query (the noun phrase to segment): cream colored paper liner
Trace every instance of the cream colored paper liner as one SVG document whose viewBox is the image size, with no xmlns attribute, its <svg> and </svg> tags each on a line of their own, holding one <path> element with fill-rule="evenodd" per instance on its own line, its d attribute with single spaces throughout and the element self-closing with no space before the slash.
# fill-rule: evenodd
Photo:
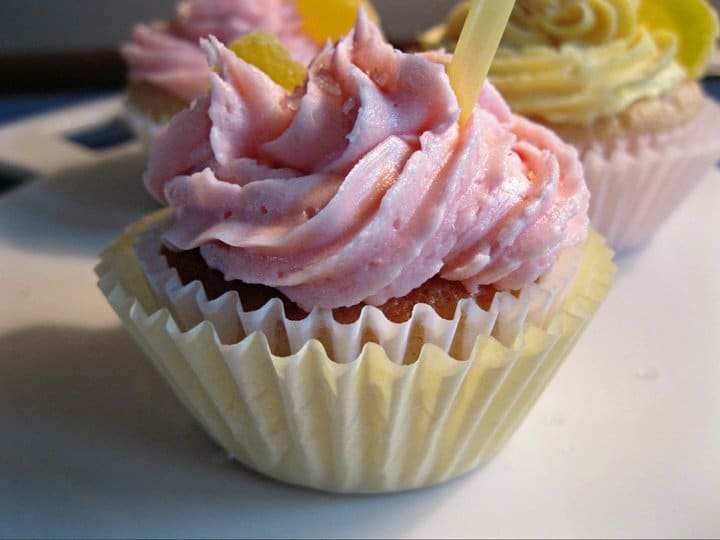
<svg viewBox="0 0 720 540">
<path fill-rule="evenodd" d="M 591 195 L 589 215 L 593 227 L 606 237 L 607 244 L 617 251 L 629 250 L 649 240 L 698 183 L 720 160 L 720 107 L 708 98 L 699 117 L 688 126 L 663 134 L 626 141 L 610 151 L 604 148 L 593 148 L 581 153 L 586 179 Z"/>
<path fill-rule="evenodd" d="M 233 343 L 223 343 L 216 326 L 209 318 L 185 331 L 148 284 L 132 250 L 137 235 L 158 219 L 157 215 L 135 224 L 104 253 L 98 266 L 99 286 L 132 334 L 195 417 L 224 448 L 246 466 L 283 481 L 324 490 L 343 492 L 381 492 L 403 490 L 434 484 L 458 476 L 492 457 L 521 422 L 607 293 L 614 273 L 610 250 L 604 246 L 602 238 L 593 233 L 584 247 L 574 278 L 556 311 L 546 313 L 544 324 L 524 323 L 510 347 L 488 334 L 477 334 L 466 361 L 458 361 L 433 343 L 422 346 L 418 360 L 410 365 L 399 365 L 376 343 L 365 343 L 357 357 L 348 363 L 333 362 L 318 339 L 310 339 L 286 357 L 273 354 L 265 333 L 256 331 Z M 230 313 L 227 295 L 219 298 L 216 321 Z M 529 306 L 525 321 L 534 316 Z M 498 307 L 497 320 L 504 316 Z"/>
<path fill-rule="evenodd" d="M 148 154 L 154 142 L 162 129 L 166 126 L 169 121 L 170 117 L 160 120 L 156 120 L 142 111 L 127 100 L 126 99 L 123 110 L 124 119 L 135 136 L 139 139 L 146 154 Z"/>
<path fill-rule="evenodd" d="M 300 322 L 286 319 L 280 300 L 271 301 L 259 310 L 248 312 L 243 309 L 236 293 L 229 293 L 213 301 L 208 301 L 200 281 L 182 285 L 176 270 L 169 268 L 164 257 L 160 256 L 161 237 L 171 224 L 171 219 L 162 219 L 138 235 L 134 245 L 138 261 L 143 273 L 160 304 L 168 308 L 182 330 L 187 330 L 207 319 L 213 323 L 222 343 L 234 343 L 255 331 L 265 333 L 274 354 L 285 355 L 298 352 L 309 339 L 319 339 L 334 362 L 347 363 L 356 359 L 367 340 L 381 345 L 393 363 L 410 363 L 416 359 L 424 343 L 432 343 L 459 360 L 468 359 L 478 334 L 491 335 L 507 346 L 512 346 L 524 324 L 530 322 L 540 326 L 544 325 L 549 313 L 555 313 L 575 276 L 582 254 L 580 246 L 562 254 L 552 272 L 521 290 L 516 296 L 508 292 L 497 293 L 489 311 L 482 310 L 473 300 L 460 301 L 453 320 L 442 319 L 430 306 L 422 304 L 416 306 L 409 321 L 401 324 L 388 321 L 379 309 L 366 306 L 357 322 L 350 324 L 337 324 L 328 310 L 315 310 Z"/>
</svg>

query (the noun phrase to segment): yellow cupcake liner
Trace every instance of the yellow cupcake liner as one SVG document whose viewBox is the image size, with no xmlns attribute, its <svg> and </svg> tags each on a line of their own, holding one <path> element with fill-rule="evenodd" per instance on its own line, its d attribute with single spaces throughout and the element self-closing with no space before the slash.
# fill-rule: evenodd
<svg viewBox="0 0 720 540">
<path fill-rule="evenodd" d="M 270 342 L 287 330 L 240 332 L 233 341 L 231 327 L 223 319 L 242 321 L 235 292 L 208 303 L 202 293 L 187 294 L 198 311 L 217 308 L 212 316 L 188 327 L 164 303 L 184 288 L 165 287 L 165 293 L 153 290 L 137 258 L 134 243 L 168 214 L 164 210 L 131 226 L 102 255 L 96 270 L 100 288 L 122 321 L 189 410 L 215 440 L 244 465 L 281 481 L 334 492 L 383 492 L 405 490 L 439 483 L 463 474 L 494 456 L 515 430 L 556 371 L 609 290 L 615 269 L 602 237 L 592 232 L 579 257 L 568 257 L 562 272 L 551 271 L 544 288 L 538 286 L 521 293 L 514 303 L 507 299 L 494 303 L 493 323 L 482 332 L 476 332 L 466 359 L 456 360 L 450 353 L 461 349 L 469 329 L 459 307 L 451 334 L 460 332 L 464 339 L 446 339 L 446 350 L 431 342 L 421 345 L 416 362 L 404 366 L 391 359 L 384 347 L 372 342 L 364 343 L 356 357 L 345 363 L 332 360 L 319 339 L 309 339 L 286 355 L 274 354 Z M 504 311 L 506 304 L 519 313 L 510 318 Z M 347 326 L 323 318 L 323 325 Z M 522 321 L 517 332 L 510 332 L 513 322 Z M 418 337 L 413 330 L 404 333 L 408 340 Z M 432 327 L 434 321 L 426 314 L 421 317 Z M 569 282 L 561 274 L 574 276 Z"/>
</svg>

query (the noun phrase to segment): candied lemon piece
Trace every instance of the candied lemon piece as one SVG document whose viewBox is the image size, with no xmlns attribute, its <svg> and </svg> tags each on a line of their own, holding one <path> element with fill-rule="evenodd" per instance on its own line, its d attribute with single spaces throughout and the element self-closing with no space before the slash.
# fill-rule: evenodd
<svg viewBox="0 0 720 540">
<path fill-rule="evenodd" d="M 687 70 L 690 77 L 695 78 L 700 77 L 712 56 L 715 40 L 718 35 L 718 22 L 717 15 L 706 0 L 640 0 L 638 11 L 638 21 L 646 26 L 652 31 L 669 31 L 678 37 L 678 51 L 676 57 L 677 61 Z"/>
<path fill-rule="evenodd" d="M 379 23 L 379 18 L 373 6 L 369 0 L 334 0 L 330 2 L 326 0 L 296 0 L 298 10 L 302 19 L 302 29 L 318 43 L 323 44 L 329 39 L 333 42 L 350 31 L 354 25 L 359 7 L 363 7 L 368 17 L 376 23 Z"/>
<path fill-rule="evenodd" d="M 307 75 L 307 70 L 303 65 L 293 60 L 285 47 L 275 35 L 264 31 L 257 31 L 245 35 L 237 40 L 230 43 L 229 48 L 240 58 L 265 72 L 273 81 L 287 89 L 291 90 L 303 84 Z"/>
</svg>

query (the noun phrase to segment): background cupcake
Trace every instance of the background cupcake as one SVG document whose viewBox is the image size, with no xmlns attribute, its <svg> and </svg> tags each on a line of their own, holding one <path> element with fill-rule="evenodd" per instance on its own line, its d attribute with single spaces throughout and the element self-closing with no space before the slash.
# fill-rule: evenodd
<svg viewBox="0 0 720 540">
<path fill-rule="evenodd" d="M 361 15 L 353 31 L 313 60 L 303 90 L 290 92 L 211 38 L 205 44 L 213 71 L 209 95 L 173 118 L 155 146 L 144 178 L 149 191 L 171 207 L 133 226 L 105 252 L 98 268 L 101 289 L 143 348 L 210 434 L 242 463 L 276 479 L 331 491 L 374 492 L 416 488 L 452 478 L 491 458 L 515 430 L 566 355 L 609 288 L 613 269 L 609 252 L 598 235 L 588 232 L 587 191 L 576 152 L 550 131 L 511 113 L 493 87 L 487 83 L 467 124 L 458 125 L 459 108 L 445 72 L 446 55 L 408 55 L 391 48 L 374 25 Z"/>
<path fill-rule="evenodd" d="M 311 2 L 279 0 L 184 0 L 178 4 L 174 15 L 169 20 L 136 24 L 130 40 L 121 46 L 120 52 L 128 67 L 127 117 L 134 130 L 148 146 L 170 117 L 207 92 L 209 70 L 205 54 L 199 46 L 199 40 L 211 34 L 224 43 L 228 44 L 252 32 L 264 31 L 277 36 L 295 61 L 305 65 L 317 54 L 328 38 L 336 38 L 351 27 L 358 1 L 339 2 L 335 16 L 316 16 Z M 353 16 L 348 21 L 348 12 Z"/>
<path fill-rule="evenodd" d="M 619 0 L 561 2 L 548 0 L 518 0 L 489 76 L 515 112 L 528 116 L 552 128 L 580 151 L 591 196 L 590 220 L 616 250 L 630 249 L 649 239 L 665 219 L 720 157 L 720 107 L 704 95 L 697 81 L 710 59 L 718 31 L 717 16 L 704 0 L 687 1 Z M 469 6 L 461 3 L 442 24 L 419 37 L 424 47 L 453 47 Z"/>
</svg>

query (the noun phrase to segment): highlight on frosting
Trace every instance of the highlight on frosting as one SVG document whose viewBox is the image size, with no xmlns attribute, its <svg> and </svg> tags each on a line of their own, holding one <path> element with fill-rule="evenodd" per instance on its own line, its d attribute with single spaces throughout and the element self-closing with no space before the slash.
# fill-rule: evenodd
<svg viewBox="0 0 720 540">
<path fill-rule="evenodd" d="M 199 47 L 199 40 L 211 34 L 224 43 L 229 43 L 253 31 L 265 31 L 276 35 L 296 61 L 306 65 L 319 51 L 321 47 L 301 28 L 302 22 L 295 3 L 287 0 L 185 0 L 178 4 L 175 15 L 169 21 L 159 21 L 149 24 L 139 24 L 134 27 L 131 41 L 122 45 L 120 52 L 128 66 L 130 81 L 147 82 L 189 102 L 207 92 L 209 70 L 205 52 Z"/>
<path fill-rule="evenodd" d="M 681 11 L 685 3 L 674 0 L 517 0 L 508 25 L 490 71 L 490 78 L 515 112 L 551 122 L 586 125 L 600 118 L 616 114 L 638 100 L 658 97 L 697 75 L 696 70 L 678 61 L 687 51 L 689 41 L 685 33 L 696 31 L 694 27 L 660 25 L 656 28 L 638 15 L 638 7 L 649 2 L 659 5 L 674 2 Z M 430 30 L 420 37 L 424 47 L 446 46 L 452 50 L 468 8 L 468 1 L 455 8 L 444 24 Z M 712 11 L 706 5 L 707 24 L 699 28 L 701 43 L 712 43 L 717 33 L 717 22 Z M 703 4 L 705 0 L 691 0 Z"/>
<path fill-rule="evenodd" d="M 350 306 L 360 302 L 377 305 L 404 295 L 435 275 L 462 282 L 472 294 L 481 283 L 512 290 L 526 285 L 548 271 L 560 250 L 583 241 L 587 233 L 588 194 L 577 153 L 549 130 L 511 113 L 500 94 L 487 82 L 469 121 L 459 128 L 458 105 L 445 72 L 446 54 L 404 54 L 384 41 L 378 28 L 360 14 L 353 30 L 333 46 L 328 46 L 311 62 L 306 84 L 290 93 L 256 68 L 237 58 L 214 37 L 202 43 L 214 68 L 209 93 L 172 120 L 153 150 L 144 179 L 148 191 L 174 209 L 175 221 L 163 240 L 173 249 L 199 248 L 206 262 L 230 278 L 276 287 L 304 309 Z"/>
</svg>

